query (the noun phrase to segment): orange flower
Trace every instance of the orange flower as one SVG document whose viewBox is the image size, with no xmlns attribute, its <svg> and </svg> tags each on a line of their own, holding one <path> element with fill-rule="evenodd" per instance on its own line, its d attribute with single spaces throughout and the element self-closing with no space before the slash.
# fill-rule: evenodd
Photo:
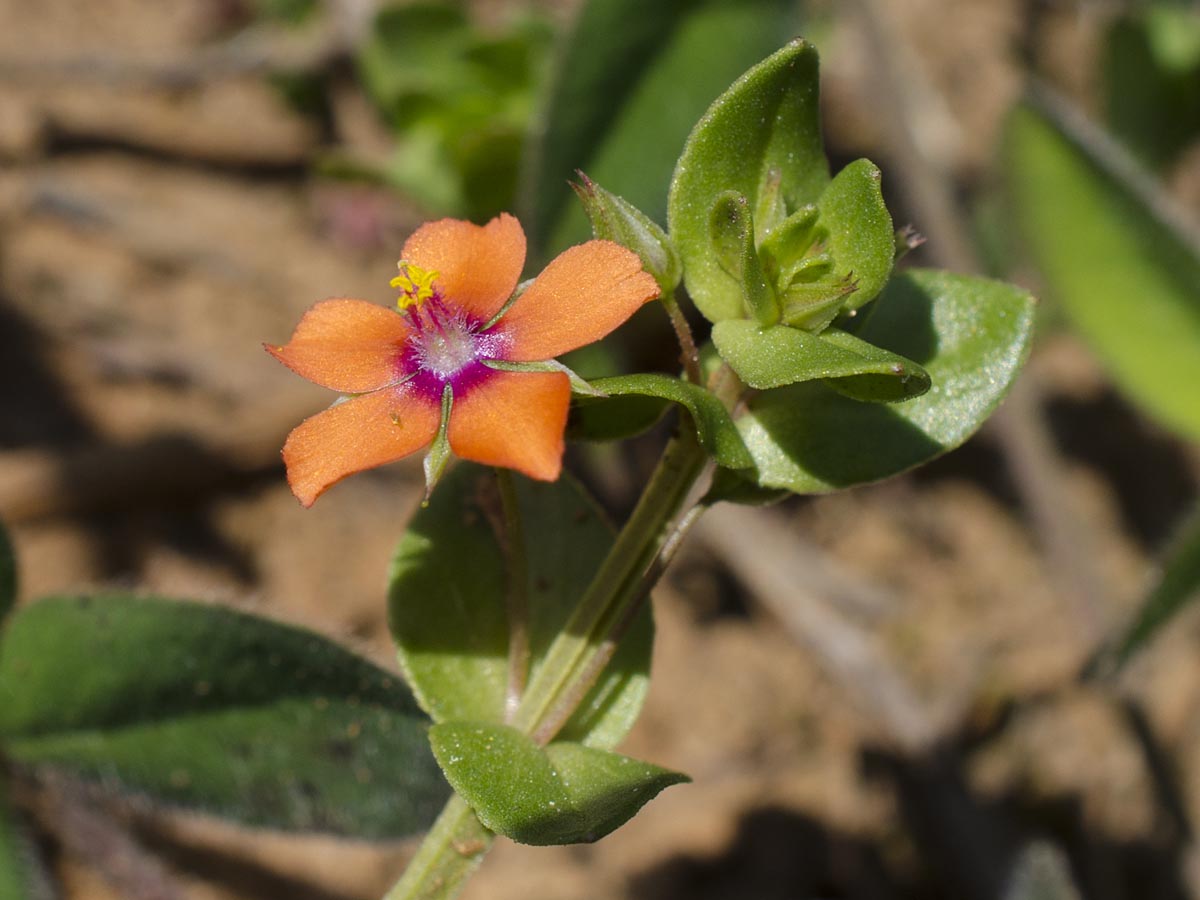
<svg viewBox="0 0 1200 900">
<path fill-rule="evenodd" d="M 570 249 L 559 256 L 508 306 L 525 262 L 526 238 L 517 219 L 504 213 L 482 227 L 449 218 L 423 225 L 405 242 L 394 286 L 402 291 L 395 310 L 352 298 L 321 301 L 304 314 L 288 344 L 265 349 L 294 371 L 313 382 L 351 396 L 301 423 L 289 436 L 282 451 L 292 491 L 306 508 L 329 487 L 348 475 L 403 458 L 437 441 L 461 458 L 513 469 L 540 480 L 555 480 L 560 473 L 570 392 L 569 375 L 540 363 L 606 336 L 660 291 L 635 254 L 612 242 L 595 240 Z"/>
</svg>

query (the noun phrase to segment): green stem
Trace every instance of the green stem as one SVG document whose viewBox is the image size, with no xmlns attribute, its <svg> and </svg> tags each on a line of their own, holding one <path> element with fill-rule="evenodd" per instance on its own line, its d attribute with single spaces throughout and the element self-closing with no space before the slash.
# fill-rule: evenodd
<svg viewBox="0 0 1200 900">
<path fill-rule="evenodd" d="M 691 329 L 674 292 L 662 294 L 661 301 L 668 315 L 681 349 L 681 359 L 687 379 L 694 384 L 701 384 L 702 376 L 698 352 Z"/>
<path fill-rule="evenodd" d="M 679 435 L 671 441 L 634 510 L 568 622 L 549 647 L 541 667 L 529 685 L 512 724 L 546 743 L 554 736 L 541 726 L 561 697 L 570 692 L 573 679 L 586 664 L 589 648 L 603 640 L 609 626 L 619 621 L 642 575 L 652 566 L 670 533 L 670 525 L 680 512 L 690 492 L 704 470 L 707 457 L 689 423 L 685 423 Z"/>
<path fill-rule="evenodd" d="M 455 794 L 449 800 L 407 867 L 401 879 L 383 900 L 453 900 L 482 860 L 495 836 L 480 824 L 473 812 L 462 798 Z"/>
<path fill-rule="evenodd" d="M 611 616 L 597 629 L 598 639 L 590 644 L 556 703 L 545 715 L 532 736 L 538 743 L 547 744 L 570 719 L 619 649 L 620 643 L 632 625 L 690 528 L 706 509 L 708 505 L 695 505 L 677 518 L 658 555 L 639 577 L 629 579 L 621 593 L 614 598 Z"/>
<path fill-rule="evenodd" d="M 692 490 L 711 466 L 690 422 L 683 421 L 680 434 L 670 442 L 639 501 L 563 630 L 554 639 L 535 677 L 527 685 L 510 723 L 542 744 L 548 743 L 569 719 L 615 651 L 617 645 L 700 510 L 684 510 Z M 463 799 L 453 795 L 402 877 L 384 900 L 453 900 L 490 845 L 493 835 L 482 826 Z M 500 487 L 507 518 L 515 508 L 515 491 L 506 498 L 503 478 Z"/>
</svg>

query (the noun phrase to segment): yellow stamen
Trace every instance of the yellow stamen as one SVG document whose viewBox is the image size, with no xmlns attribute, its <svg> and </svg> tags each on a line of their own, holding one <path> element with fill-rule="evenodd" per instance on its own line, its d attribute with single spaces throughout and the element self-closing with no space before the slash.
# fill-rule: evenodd
<svg viewBox="0 0 1200 900">
<path fill-rule="evenodd" d="M 397 301 L 398 308 L 404 310 L 415 305 L 419 308 L 422 303 L 434 295 L 433 283 L 440 273 L 433 270 L 428 270 L 400 260 L 398 264 L 400 274 L 390 281 L 390 286 L 401 290 L 401 295 Z"/>
</svg>

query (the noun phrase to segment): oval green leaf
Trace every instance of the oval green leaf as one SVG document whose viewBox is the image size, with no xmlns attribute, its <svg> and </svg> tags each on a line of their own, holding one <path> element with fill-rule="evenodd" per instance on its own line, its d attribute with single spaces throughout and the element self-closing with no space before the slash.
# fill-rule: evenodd
<svg viewBox="0 0 1200 900">
<path fill-rule="evenodd" d="M 836 329 L 829 329 L 820 335 L 782 325 L 764 328 L 749 320 L 727 320 L 715 324 L 712 335 L 714 344 L 733 370 L 748 386 L 758 389 L 769 389 L 816 379 L 833 379 L 832 386 L 848 396 L 870 402 L 896 402 L 919 396 L 929 389 L 931 379 L 922 367 L 911 361 Z"/>
<path fill-rule="evenodd" d="M 544 257 L 588 238 L 588 221 L 579 207 L 569 203 L 568 181 L 579 168 L 658 222 L 666 219 L 666 189 L 687 135 L 709 104 L 742 72 L 773 50 L 796 29 L 796 12 L 793 0 L 664 0 L 648 4 L 642 0 L 587 0 L 559 52 L 541 119 L 534 129 L 526 159 L 523 195 L 532 201 L 521 217 L 530 235 L 531 257 Z"/>
<path fill-rule="evenodd" d="M 1028 353 L 1033 326 L 1034 299 L 1024 291 L 999 282 L 935 271 L 913 270 L 892 279 L 856 337 L 921 364 L 933 383 L 928 393 L 895 406 L 859 402 L 841 395 L 822 382 L 807 382 L 767 391 L 752 399 L 737 424 L 757 466 L 760 485 L 805 493 L 823 493 L 881 479 L 920 464 L 964 442 L 997 407 Z"/>
<path fill-rule="evenodd" d="M 737 428 L 721 402 L 709 391 L 676 377 L 654 373 L 638 374 L 597 379 L 591 382 L 594 387 L 613 397 L 640 396 L 659 398 L 678 404 L 686 409 L 695 425 L 700 443 L 721 466 L 737 469 L 751 467 L 754 462 L 742 441 Z"/>
<path fill-rule="evenodd" d="M 555 742 L 543 748 L 514 728 L 487 722 L 448 722 L 433 726 L 429 739 L 449 781 L 487 828 L 521 843 L 546 846 L 596 841 L 623 824 L 667 786 L 688 781 L 687 776 L 605 750 L 569 742 Z"/>
<path fill-rule="evenodd" d="M 855 289 L 847 298 L 844 308 L 853 310 L 860 308 L 879 294 L 890 276 L 896 252 L 895 230 L 881 192 L 882 177 L 878 168 L 867 159 L 859 159 L 842 169 L 829 184 L 818 201 L 820 227 L 828 233 L 827 245 L 833 259 L 835 275 L 844 275 L 855 283 Z"/>
<path fill-rule="evenodd" d="M 668 204 L 669 233 L 683 261 L 686 288 L 699 310 L 712 322 L 744 317 L 741 282 L 723 268 L 712 248 L 709 233 L 711 212 L 720 194 L 731 190 L 749 199 L 760 238 L 786 214 L 818 201 L 830 178 L 821 140 L 818 101 L 818 59 L 816 50 L 803 40 L 795 40 L 744 74 L 714 102 L 689 136 L 672 178 Z"/>
<path fill-rule="evenodd" d="M 497 536 L 499 501 L 493 470 L 460 463 L 442 480 L 429 506 L 418 510 L 397 548 L 390 571 L 390 623 L 402 666 L 420 702 L 436 721 L 471 720 L 501 722 L 505 720 L 508 680 L 507 562 Z M 578 484 L 565 477 L 551 484 L 515 477 L 527 556 L 525 563 L 532 679 L 554 637 L 564 626 L 611 545 L 612 533 L 597 507 Z M 646 693 L 653 632 L 652 618 L 648 604 L 605 672 L 561 734 L 567 739 L 601 747 L 615 746 L 635 722 Z"/>
<path fill-rule="evenodd" d="M 1116 166 L 1121 151 L 1078 119 L 1071 118 L 1069 134 L 1063 116 L 1051 117 L 1028 104 L 1013 113 L 1007 131 L 1007 176 L 1019 226 L 1052 296 L 1061 302 L 1081 332 L 1106 363 L 1116 382 L 1149 414 L 1190 439 L 1200 439 L 1200 323 L 1200 251 L 1196 242 L 1150 209 L 1145 190 L 1126 177 L 1131 165 Z"/>
<path fill-rule="evenodd" d="M 162 803 L 210 813 L 250 825 L 370 838 L 399 837 L 428 828 L 447 794 L 426 742 L 427 721 L 400 680 L 316 634 L 211 605 L 121 596 L 52 598 L 24 608 L 14 616 L 0 643 L 0 734 L 7 756 L 25 766 L 54 768 Z"/>
</svg>

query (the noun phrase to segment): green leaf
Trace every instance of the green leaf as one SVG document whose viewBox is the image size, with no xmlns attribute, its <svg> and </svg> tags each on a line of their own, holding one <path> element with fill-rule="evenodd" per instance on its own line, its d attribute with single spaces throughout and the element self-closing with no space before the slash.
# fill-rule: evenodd
<svg viewBox="0 0 1200 900">
<path fill-rule="evenodd" d="M 400 680 L 316 634 L 215 606 L 122 596 L 52 598 L 24 608 L 14 616 L 0 643 L 0 733 L 8 757 L 27 766 L 56 768 L 161 802 L 215 814 L 253 825 L 375 838 L 403 836 L 428 827 L 447 795 L 424 738 L 427 721 Z"/>
<path fill-rule="evenodd" d="M 486 827 L 523 844 L 554 845 L 595 841 L 622 825 L 665 787 L 688 781 L 687 776 L 608 751 L 569 742 L 555 742 L 543 748 L 517 730 L 507 726 L 483 722 L 449 722 L 436 725 L 429 731 L 434 753 L 455 790 L 466 800 Z"/>
<path fill-rule="evenodd" d="M 1090 668 L 1106 675 L 1116 674 L 1133 656 L 1148 644 L 1161 628 L 1192 602 L 1200 598 L 1200 513 L 1195 513 L 1179 533 L 1164 560 L 1159 578 L 1142 602 L 1131 623 L 1093 664 Z"/>
<path fill-rule="evenodd" d="M 890 276 L 896 252 L 896 236 L 891 217 L 884 202 L 881 189 L 882 176 L 878 168 L 868 160 L 860 159 L 843 168 L 827 187 L 818 202 L 820 227 L 827 233 L 827 245 L 833 259 L 835 275 L 844 275 L 855 283 L 855 291 L 848 296 L 845 309 L 858 309 L 877 296 Z"/>
<path fill-rule="evenodd" d="M 749 203 L 745 196 L 733 191 L 719 194 L 710 212 L 709 225 L 712 248 L 722 269 L 739 283 L 745 310 L 766 327 L 779 322 L 781 312 L 774 288 L 763 269 L 755 242 L 755 226 Z"/>
<path fill-rule="evenodd" d="M 783 215 L 817 202 L 830 179 L 821 141 L 818 102 L 818 56 L 812 45 L 797 39 L 745 73 L 709 108 L 689 137 L 674 173 L 668 203 L 668 230 L 683 261 L 687 289 L 700 311 L 711 321 L 744 317 L 740 282 L 723 269 L 709 242 L 709 216 L 720 194 L 731 190 L 747 198 L 753 210 L 759 240 L 783 220 Z"/>
<path fill-rule="evenodd" d="M 739 435 L 736 427 L 721 402 L 707 390 L 675 377 L 652 372 L 633 375 L 617 376 L 593 380 L 592 386 L 612 396 L 636 395 L 661 398 L 684 407 L 691 417 L 702 445 L 722 467 L 745 468 L 754 464 Z"/>
<path fill-rule="evenodd" d="M 456 215 L 465 215 L 466 201 L 460 180 L 449 158 L 443 136 L 435 126 L 425 123 L 414 126 L 399 137 L 396 149 L 381 175 L 391 187 L 407 194 L 425 208 Z"/>
<path fill-rule="evenodd" d="M 933 384 L 926 394 L 898 405 L 862 403 L 840 395 L 824 383 L 810 382 L 769 390 L 753 398 L 737 424 L 758 468 L 760 485 L 805 493 L 822 493 L 888 477 L 922 463 L 964 442 L 996 408 L 1028 353 L 1033 325 L 1034 301 L 1026 292 L 999 282 L 934 271 L 911 270 L 891 280 L 856 337 L 917 362 L 926 370 Z"/>
<path fill-rule="evenodd" d="M 930 376 L 923 368 L 912 361 L 862 340 L 852 334 L 831 327 L 821 334 L 821 338 L 845 351 L 856 354 L 868 363 L 861 374 L 830 378 L 827 383 L 840 393 L 852 399 L 868 402 L 902 402 L 925 394 L 931 386 Z"/>
<path fill-rule="evenodd" d="M 443 479 L 430 505 L 417 511 L 394 556 L 390 576 L 390 622 L 401 663 L 420 702 L 436 721 L 471 720 L 503 722 L 506 714 L 509 634 L 506 600 L 507 566 L 494 526 L 499 508 L 494 474 L 486 468 L 460 463 Z M 612 543 L 612 532 L 582 488 L 567 477 L 549 484 L 515 477 L 528 558 L 526 591 L 533 676 L 550 643 L 563 627 Z M 633 727 L 647 689 L 653 622 L 647 605 L 604 674 L 562 732 L 563 738 L 602 747 L 614 746 Z"/>
<path fill-rule="evenodd" d="M 720 502 L 728 502 L 751 506 L 768 506 L 786 499 L 791 494 L 787 490 L 761 487 L 747 472 L 723 468 L 718 468 L 715 473 L 709 488 L 701 502 L 710 505 Z"/>
<path fill-rule="evenodd" d="M 374 19 L 354 58 L 362 81 L 397 135 L 397 150 L 384 173 L 388 181 L 432 209 L 481 220 L 512 206 L 524 138 L 532 112 L 534 88 L 539 78 L 552 33 L 547 21 L 529 14 L 505 26 L 504 31 L 483 31 L 473 26 L 461 2 L 419 2 L 387 6 Z"/>
<path fill-rule="evenodd" d="M 579 172 L 580 183 L 572 185 L 591 223 L 594 237 L 615 242 L 637 253 L 647 271 L 654 276 L 664 294 L 670 294 L 678 285 L 682 276 L 681 264 L 672 244 L 660 226 L 626 200 L 606 190 L 586 176 L 583 172 Z"/>
<path fill-rule="evenodd" d="M 402 127 L 419 113 L 429 93 L 446 93 L 470 84 L 471 77 L 462 64 L 462 56 L 470 37 L 470 27 L 465 11 L 457 4 L 438 2 L 417 2 L 412 4 L 387 6 L 378 13 L 358 49 L 355 60 L 359 74 L 369 94 L 395 125 Z"/>
<path fill-rule="evenodd" d="M 633 394 L 619 396 L 597 397 L 573 397 L 566 433 L 567 440 L 600 442 L 626 439 L 643 433 L 653 427 L 671 406 L 670 401 L 659 397 Z"/>
<path fill-rule="evenodd" d="M 726 320 L 715 324 L 712 334 L 713 341 L 721 355 L 748 386 L 758 389 L 768 389 L 815 379 L 835 379 L 831 384 L 840 392 L 859 400 L 874 402 L 892 402 L 910 399 L 926 392 L 930 385 L 929 375 L 918 364 L 836 329 L 829 329 L 820 335 L 782 325 L 764 328 L 749 320 Z"/>
<path fill-rule="evenodd" d="M 5 618 L 15 605 L 17 593 L 17 570 L 15 554 L 8 534 L 4 526 L 0 522 L 0 626 Z"/>
<path fill-rule="evenodd" d="M 525 195 L 532 201 L 521 217 L 530 235 L 531 255 L 544 257 L 587 238 L 587 219 L 570 198 L 567 182 L 579 168 L 658 222 L 666 219 L 666 188 L 688 133 L 706 108 L 739 74 L 774 49 L 795 30 L 795 3 L 785 0 L 587 0 L 560 51 L 539 127 L 535 129 L 524 171 Z"/>
<path fill-rule="evenodd" d="M 7 794 L 8 787 L 4 772 L 0 769 L 0 900 L 49 900 L 53 895 L 45 867 L 16 809 L 10 804 Z"/>
<path fill-rule="evenodd" d="M 1009 119 L 1006 146 L 1007 176 L 1018 224 L 1053 298 L 1061 302 L 1080 331 L 1106 363 L 1115 381 L 1150 415 L 1193 440 L 1200 435 L 1200 317 L 1200 253 L 1196 241 L 1151 208 L 1153 189 L 1140 181 L 1118 150 L 1079 119 L 1050 115 L 1024 104 Z"/>
<path fill-rule="evenodd" d="M 1200 135 L 1200 15 L 1195 8 L 1160 4 L 1145 5 L 1116 19 L 1106 35 L 1102 63 L 1103 83 L 1107 122 L 1115 135 L 1147 165 L 1158 170 L 1172 164 Z"/>
</svg>

